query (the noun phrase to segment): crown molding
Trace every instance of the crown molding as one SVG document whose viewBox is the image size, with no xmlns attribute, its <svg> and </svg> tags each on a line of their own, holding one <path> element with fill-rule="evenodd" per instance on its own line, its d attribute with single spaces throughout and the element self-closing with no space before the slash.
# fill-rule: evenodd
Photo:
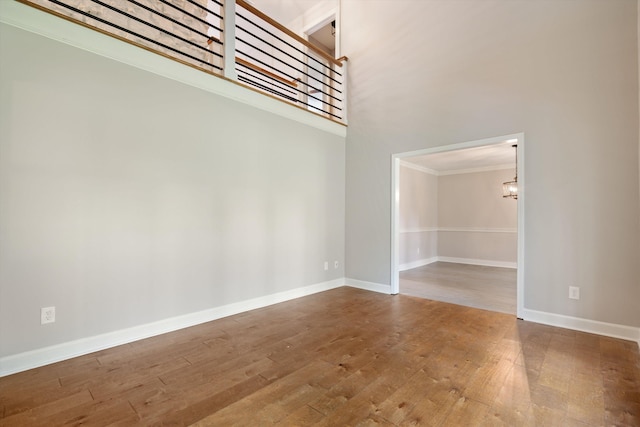
<svg viewBox="0 0 640 427">
<path fill-rule="evenodd" d="M 500 170 L 515 169 L 515 164 L 504 164 L 473 168 L 443 171 L 439 171 L 432 169 L 404 160 L 400 160 L 400 166 L 436 176 L 443 176 L 464 174 L 488 172 Z"/>
<path fill-rule="evenodd" d="M 432 175 L 437 176 L 439 175 L 439 172 L 435 170 L 431 169 L 412 163 L 405 160 L 400 160 L 400 166 L 415 170 L 421 172 Z"/>
<path fill-rule="evenodd" d="M 455 175 L 464 174 L 477 173 L 494 171 L 511 169 L 515 170 L 515 163 L 511 164 L 507 164 L 488 166 L 484 167 L 472 168 L 456 170 L 445 171 L 439 172 L 439 176 Z"/>
</svg>

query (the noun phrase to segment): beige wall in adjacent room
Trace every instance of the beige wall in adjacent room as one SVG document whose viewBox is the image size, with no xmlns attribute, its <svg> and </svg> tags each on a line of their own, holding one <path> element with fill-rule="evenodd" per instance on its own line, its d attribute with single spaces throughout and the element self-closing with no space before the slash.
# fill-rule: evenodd
<svg viewBox="0 0 640 427">
<path fill-rule="evenodd" d="M 437 237 L 438 215 L 437 203 L 438 195 L 438 177 L 405 165 L 401 163 L 400 170 L 399 233 L 399 264 L 404 264 L 432 258 L 437 256 Z"/>
<path fill-rule="evenodd" d="M 504 169 L 500 170 L 444 175 L 438 176 L 438 227 L 486 228 L 491 229 L 517 229 L 517 205 L 515 199 L 502 198 L 502 182 L 514 180 L 515 169 Z"/>
<path fill-rule="evenodd" d="M 517 262 L 517 200 L 502 198 L 502 182 L 514 180 L 515 169 L 503 169 L 501 170 L 445 175 L 438 176 L 438 225 L 441 229 L 438 234 L 438 256 L 475 260 L 513 263 Z"/>
<path fill-rule="evenodd" d="M 488 171 L 436 175 L 410 166 L 405 163 L 400 163 L 399 244 L 399 263 L 402 269 L 408 266 L 435 261 L 439 257 L 454 258 L 461 262 L 474 262 L 501 265 L 515 265 L 517 258 L 517 205 L 515 200 L 502 198 L 502 183 L 514 179 L 515 169 L 504 169 Z"/>
</svg>

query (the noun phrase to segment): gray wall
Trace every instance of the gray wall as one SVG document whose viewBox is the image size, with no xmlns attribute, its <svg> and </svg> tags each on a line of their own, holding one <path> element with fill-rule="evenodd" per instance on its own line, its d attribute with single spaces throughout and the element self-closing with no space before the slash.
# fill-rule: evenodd
<svg viewBox="0 0 640 427">
<path fill-rule="evenodd" d="M 399 173 L 400 179 L 399 184 L 400 188 L 399 211 L 399 265 L 432 258 L 438 256 L 438 241 L 437 237 L 438 217 L 438 177 L 407 166 L 401 163 Z"/>
<path fill-rule="evenodd" d="M 324 272 L 323 261 L 344 260 L 344 139 L 309 127 L 6 25 L 0 25 L 0 207 L 0 357 L 343 277 L 342 267 Z M 57 323 L 40 327 L 39 308 L 56 305 Z"/>
<path fill-rule="evenodd" d="M 350 104 L 347 142 L 346 223 L 347 277 L 384 284 L 390 284 L 391 218 L 391 154 L 521 132 L 525 132 L 525 285 L 524 302 L 525 308 L 626 325 L 640 326 L 640 267 L 638 152 L 638 6 L 636 0 L 535 0 L 513 1 L 509 0 L 463 1 L 355 0 L 342 2 L 342 48 L 349 56 Z M 581 287 L 580 301 L 568 300 L 569 285 Z"/>
</svg>

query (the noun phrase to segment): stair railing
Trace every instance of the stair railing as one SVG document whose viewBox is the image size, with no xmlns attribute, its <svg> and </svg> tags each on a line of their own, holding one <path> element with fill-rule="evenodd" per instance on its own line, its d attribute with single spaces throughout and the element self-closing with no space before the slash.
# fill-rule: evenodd
<svg viewBox="0 0 640 427">
<path fill-rule="evenodd" d="M 346 57 L 336 59 L 322 49 L 291 31 L 244 0 L 17 0 L 35 7 L 211 74 L 226 78 L 333 120 L 346 123 Z"/>
</svg>

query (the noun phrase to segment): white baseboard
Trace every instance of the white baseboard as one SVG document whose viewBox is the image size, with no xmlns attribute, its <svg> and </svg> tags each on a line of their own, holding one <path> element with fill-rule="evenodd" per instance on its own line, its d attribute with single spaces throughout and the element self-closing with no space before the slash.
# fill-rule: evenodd
<svg viewBox="0 0 640 427">
<path fill-rule="evenodd" d="M 448 257 L 438 256 L 436 261 L 444 262 L 448 262 L 455 263 L 476 265 L 493 267 L 510 268 L 517 268 L 517 263 L 515 262 L 500 261 L 488 260 L 472 259 L 464 258 Z"/>
<path fill-rule="evenodd" d="M 600 335 L 637 342 L 640 347 L 640 327 L 634 327 L 603 322 L 594 320 L 579 318 L 563 315 L 533 310 L 524 308 L 522 314 L 523 320 L 538 323 Z"/>
<path fill-rule="evenodd" d="M 438 261 L 438 257 L 433 257 L 431 258 L 418 260 L 403 264 L 402 264 L 398 267 L 398 271 L 403 271 L 428 265 L 437 261 Z"/>
<path fill-rule="evenodd" d="M 346 278 L 344 281 L 345 285 L 352 287 L 375 292 L 387 294 L 391 294 L 391 286 L 389 285 L 380 284 L 372 282 L 363 281 L 354 279 Z"/>
<path fill-rule="evenodd" d="M 342 278 L 320 283 L 226 305 L 133 327 L 108 333 L 90 337 L 0 358 L 0 377 L 42 366 L 109 348 L 207 322 L 251 310 L 344 286 L 345 280 Z"/>
<path fill-rule="evenodd" d="M 83 355 L 150 337 L 174 331 L 240 313 L 344 286 L 348 286 L 380 293 L 391 294 L 391 286 L 387 285 L 347 278 L 341 278 L 330 281 L 230 304 L 134 327 L 21 353 L 0 358 L 0 377 Z M 640 328 L 572 317 L 528 309 L 524 309 L 522 315 L 523 320 L 633 341 L 640 345 Z"/>
</svg>

